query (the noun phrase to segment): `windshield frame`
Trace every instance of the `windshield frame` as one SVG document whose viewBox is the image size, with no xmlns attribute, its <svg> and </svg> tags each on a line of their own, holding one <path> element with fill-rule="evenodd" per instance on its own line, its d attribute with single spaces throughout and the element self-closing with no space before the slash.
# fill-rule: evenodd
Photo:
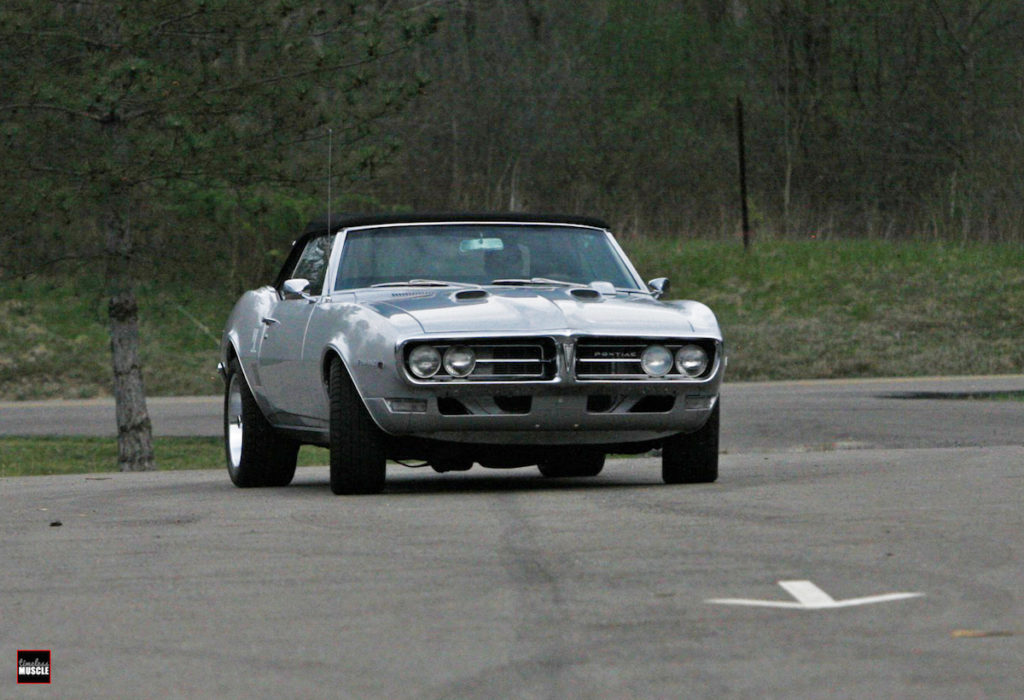
<svg viewBox="0 0 1024 700">
<path fill-rule="evenodd" d="M 459 227 L 476 228 L 492 228 L 499 232 L 506 232 L 510 229 L 552 229 L 596 235 L 601 238 L 621 275 L 621 280 L 591 280 L 626 283 L 615 285 L 617 291 L 632 293 L 649 293 L 647 286 L 618 242 L 609 230 L 589 225 L 546 221 L 539 219 L 533 222 L 487 220 L 483 221 L 468 220 L 407 222 L 358 226 L 340 230 L 335 241 L 329 274 L 331 293 L 342 293 L 371 288 L 376 285 L 400 286 L 404 284 L 415 287 L 417 279 L 429 279 L 421 275 L 405 280 L 398 279 L 361 285 L 338 286 L 346 255 L 350 250 L 351 234 L 402 228 L 412 228 L 421 229 L 430 227 L 445 228 Z M 461 281 L 452 282 L 450 286 L 491 286 L 492 279 L 483 283 Z M 588 286 L 585 284 L 566 280 L 560 284 Z"/>
</svg>

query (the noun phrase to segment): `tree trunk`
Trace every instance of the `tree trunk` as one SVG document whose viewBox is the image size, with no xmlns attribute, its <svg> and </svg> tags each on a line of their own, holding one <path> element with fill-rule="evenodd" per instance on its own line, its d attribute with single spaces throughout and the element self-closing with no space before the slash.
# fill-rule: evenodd
<svg viewBox="0 0 1024 700">
<path fill-rule="evenodd" d="M 115 401 L 118 438 L 118 466 L 121 472 L 155 470 L 151 423 L 146 403 L 139 352 L 138 309 L 130 267 L 131 255 L 131 236 L 129 224 L 112 216 L 106 221 L 106 251 L 107 255 L 106 280 L 109 293 L 108 311 L 113 373 L 113 389 Z"/>
</svg>

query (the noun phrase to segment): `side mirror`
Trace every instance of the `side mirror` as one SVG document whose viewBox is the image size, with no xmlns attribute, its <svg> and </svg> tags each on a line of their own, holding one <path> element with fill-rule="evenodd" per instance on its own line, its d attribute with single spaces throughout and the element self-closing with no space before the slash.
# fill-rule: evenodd
<svg viewBox="0 0 1024 700">
<path fill-rule="evenodd" d="M 655 299 L 659 298 L 665 294 L 667 294 L 670 288 L 670 282 L 668 278 L 662 277 L 651 279 L 648 283 L 648 286 L 652 294 Z"/>
<path fill-rule="evenodd" d="M 289 300 L 304 298 L 308 298 L 308 293 L 310 286 L 309 280 L 302 278 L 287 279 L 282 286 L 282 295 L 284 299 Z"/>
</svg>

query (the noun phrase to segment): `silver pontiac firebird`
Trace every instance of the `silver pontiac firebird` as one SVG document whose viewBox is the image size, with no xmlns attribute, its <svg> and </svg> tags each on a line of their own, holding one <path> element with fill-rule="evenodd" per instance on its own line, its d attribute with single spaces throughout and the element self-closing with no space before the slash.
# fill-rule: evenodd
<svg viewBox="0 0 1024 700">
<path fill-rule="evenodd" d="M 475 463 L 495 469 L 537 465 L 543 477 L 597 476 L 608 453 L 641 453 L 660 447 L 663 480 L 667 483 L 713 482 L 718 474 L 719 393 L 726 361 L 721 331 L 713 311 L 696 301 L 660 301 L 669 284 L 663 277 L 645 284 L 602 221 L 584 217 L 513 214 L 385 215 L 335 218 L 311 223 L 295 244 L 275 283 L 245 293 L 232 310 L 223 335 L 220 370 L 225 381 L 224 424 L 228 473 L 237 487 L 283 486 L 292 482 L 301 443 L 330 448 L 330 489 L 337 494 L 375 493 L 384 490 L 387 459 L 444 472 L 469 470 Z"/>
</svg>

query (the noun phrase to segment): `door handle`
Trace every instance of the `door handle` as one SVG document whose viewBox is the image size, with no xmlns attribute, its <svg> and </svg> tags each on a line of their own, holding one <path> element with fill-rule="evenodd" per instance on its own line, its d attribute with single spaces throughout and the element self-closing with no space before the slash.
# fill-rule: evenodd
<svg viewBox="0 0 1024 700">
<path fill-rule="evenodd" d="M 262 323 L 268 326 L 279 324 L 278 320 L 271 317 L 262 317 Z"/>
</svg>

